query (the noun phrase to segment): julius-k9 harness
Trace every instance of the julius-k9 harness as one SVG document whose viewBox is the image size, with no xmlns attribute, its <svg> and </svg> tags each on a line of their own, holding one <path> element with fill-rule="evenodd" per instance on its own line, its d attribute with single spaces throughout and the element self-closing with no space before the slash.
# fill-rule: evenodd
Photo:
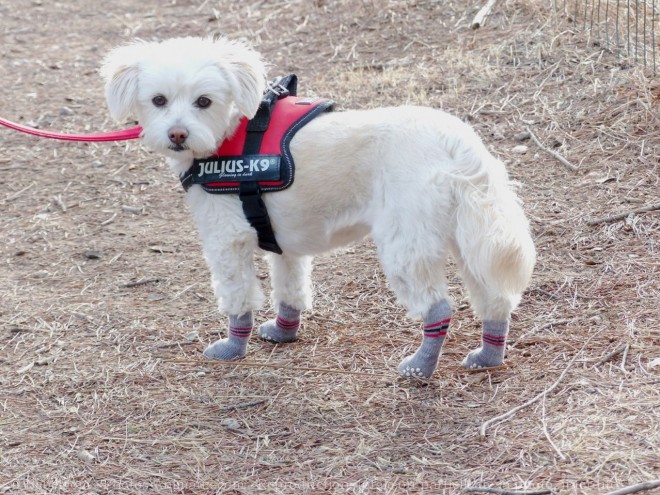
<svg viewBox="0 0 660 495">
<path fill-rule="evenodd" d="M 282 251 L 277 242 L 261 193 L 279 191 L 287 188 L 294 182 L 295 166 L 289 147 L 291 140 L 304 125 L 323 112 L 332 110 L 334 102 L 324 98 L 302 98 L 296 96 L 297 78 L 293 74 L 271 82 L 267 88 L 256 116 L 250 120 L 243 118 L 233 136 L 222 142 L 215 154 L 207 158 L 194 160 L 192 166 L 180 178 L 183 187 L 186 191 L 194 184 L 199 184 L 207 192 L 213 194 L 238 194 L 245 215 L 250 224 L 257 232 L 259 247 L 282 255 Z"/>
</svg>

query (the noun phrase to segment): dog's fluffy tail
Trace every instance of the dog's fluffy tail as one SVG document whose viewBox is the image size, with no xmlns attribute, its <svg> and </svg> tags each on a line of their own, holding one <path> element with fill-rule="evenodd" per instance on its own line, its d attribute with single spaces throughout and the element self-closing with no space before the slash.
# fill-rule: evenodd
<svg viewBox="0 0 660 495">
<path fill-rule="evenodd" d="M 503 164 L 488 152 L 482 143 L 474 144 L 459 152 L 455 162 L 457 166 L 451 175 L 456 206 L 455 231 L 454 236 L 464 270 L 469 270 L 471 276 L 490 293 L 512 300 L 514 308 L 518 304 L 521 294 L 528 285 L 535 262 L 535 251 L 528 224 L 520 201 L 515 192 L 516 184 L 510 182 Z"/>
</svg>

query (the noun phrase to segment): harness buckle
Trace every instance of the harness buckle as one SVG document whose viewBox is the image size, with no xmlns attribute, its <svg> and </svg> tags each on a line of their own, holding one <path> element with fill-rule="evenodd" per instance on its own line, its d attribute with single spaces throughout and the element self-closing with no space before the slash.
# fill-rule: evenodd
<svg viewBox="0 0 660 495">
<path fill-rule="evenodd" d="M 273 93 L 278 99 L 280 98 L 284 98 L 288 96 L 289 96 L 289 90 L 285 87 L 283 86 L 279 83 L 278 83 L 274 85 L 269 85 L 266 91 L 269 93 Z"/>
<path fill-rule="evenodd" d="M 280 82 L 284 78 L 280 77 L 268 83 L 265 94 L 271 93 L 275 95 L 278 99 L 286 97 L 290 95 L 289 89 Z"/>
</svg>

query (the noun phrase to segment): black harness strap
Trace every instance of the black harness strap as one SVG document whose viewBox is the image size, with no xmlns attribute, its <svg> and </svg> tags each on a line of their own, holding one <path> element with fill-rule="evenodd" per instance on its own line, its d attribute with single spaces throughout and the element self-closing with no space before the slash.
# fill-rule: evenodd
<svg viewBox="0 0 660 495">
<path fill-rule="evenodd" d="M 257 232 L 258 244 L 261 249 L 277 253 L 282 255 L 282 251 L 277 243 L 273 229 L 270 220 L 267 209 L 263 200 L 258 182 L 254 181 L 239 183 L 239 198 L 242 204 L 243 211 L 246 218 L 250 224 Z M 257 131 L 251 130 L 249 121 L 245 142 L 243 149 L 243 154 L 258 154 L 260 149 L 265 129 Z"/>
<path fill-rule="evenodd" d="M 242 182 L 239 187 L 239 199 L 241 200 L 243 211 L 249 223 L 257 231 L 258 244 L 260 248 L 278 254 L 282 254 L 282 250 L 277 243 L 272 227 L 266 206 L 263 200 L 259 186 L 257 182 Z"/>
<path fill-rule="evenodd" d="M 297 79 L 294 74 L 271 82 L 265 94 L 255 117 L 248 122 L 246 137 L 243 150 L 243 155 L 255 155 L 259 153 L 264 134 L 268 127 L 273 108 L 279 98 L 283 98 L 290 95 L 295 97 L 297 88 Z M 259 184 L 254 181 L 250 182 L 241 182 L 239 186 L 239 195 L 244 213 L 251 226 L 256 230 L 259 248 L 279 254 L 283 253 L 277 242 L 264 201 L 261 195 Z"/>
</svg>

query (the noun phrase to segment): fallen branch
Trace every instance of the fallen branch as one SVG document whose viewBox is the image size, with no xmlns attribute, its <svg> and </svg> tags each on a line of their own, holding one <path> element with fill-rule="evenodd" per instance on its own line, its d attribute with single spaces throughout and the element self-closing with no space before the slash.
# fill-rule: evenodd
<svg viewBox="0 0 660 495">
<path fill-rule="evenodd" d="M 472 29 L 476 29 L 485 24 L 486 19 L 490 14 L 492 9 L 496 2 L 496 0 L 488 0 L 487 4 L 480 9 L 473 19 L 471 26 Z"/>
<path fill-rule="evenodd" d="M 570 319 L 563 319 L 559 320 L 555 320 L 544 324 L 538 327 L 532 329 L 521 336 L 512 343 L 510 347 L 512 349 L 521 341 L 530 335 L 541 331 L 547 328 L 557 325 L 561 325 L 570 323 L 574 320 Z"/>
<path fill-rule="evenodd" d="M 157 278 L 147 278 L 145 279 L 141 279 L 137 281 L 133 282 L 128 282 L 119 286 L 122 288 L 132 288 L 152 283 L 156 283 L 161 281 L 161 279 Z"/>
<path fill-rule="evenodd" d="M 653 211 L 660 210 L 660 203 L 656 203 L 645 207 L 637 208 L 639 209 L 630 210 L 617 214 L 594 219 L 587 221 L 586 224 L 590 226 L 622 220 L 628 217 L 629 215 L 634 214 L 644 213 Z"/>
<path fill-rule="evenodd" d="M 626 361 L 629 349 L 629 344 L 626 344 L 624 349 L 623 352 L 622 362 L 620 366 L 621 370 L 625 373 L 627 373 L 626 368 L 625 370 Z"/>
<path fill-rule="evenodd" d="M 544 295 L 553 299 L 559 299 L 559 296 L 556 294 L 554 294 L 539 288 L 533 288 L 529 290 L 533 290 L 538 292 Z"/>
<path fill-rule="evenodd" d="M 509 418 L 519 411 L 535 403 L 556 388 L 563 379 L 575 361 L 579 353 L 572 358 L 572 359 L 556 381 L 548 388 L 533 398 L 503 414 L 486 421 L 481 425 L 480 434 L 483 438 L 489 425 L 505 420 Z"/>
<path fill-rule="evenodd" d="M 640 483 L 635 485 L 631 485 L 605 494 L 606 495 L 626 495 L 655 488 L 660 487 L 660 479 L 656 479 L 658 480 L 654 480 Z"/>
<path fill-rule="evenodd" d="M 104 226 L 105 226 L 113 222 L 117 215 L 116 211 L 110 218 L 104 221 L 99 225 Z"/>
<path fill-rule="evenodd" d="M 234 404 L 223 406 L 220 408 L 224 411 L 228 411 L 248 408 L 263 404 L 267 402 L 267 399 L 260 399 L 249 402 Z"/>
<path fill-rule="evenodd" d="M 61 195 L 53 196 L 53 200 L 58 207 L 65 213 L 67 212 L 67 207 L 63 200 L 62 199 Z"/>
<path fill-rule="evenodd" d="M 565 461 L 566 457 L 552 439 L 547 428 L 546 416 L 545 397 L 544 395 L 542 402 L 542 428 L 543 432 L 551 446 L 559 456 L 561 460 Z"/>
<path fill-rule="evenodd" d="M 186 345 L 197 344 L 197 340 L 190 341 L 186 340 L 187 341 L 179 341 L 168 343 L 159 344 L 157 347 L 158 349 L 162 349 L 176 347 L 182 346 Z"/>
<path fill-rule="evenodd" d="M 486 493 L 491 493 L 501 495 L 547 495 L 552 493 L 552 490 L 531 491 L 527 492 L 521 491 L 512 491 L 494 488 L 480 487 L 469 487 L 465 489 L 465 493 L 475 493 L 479 492 Z"/>
<path fill-rule="evenodd" d="M 134 207 L 130 206 L 122 205 L 121 209 L 126 212 L 138 215 L 140 215 L 144 213 L 144 208 L 142 207 Z"/>
<path fill-rule="evenodd" d="M 511 417 L 519 411 L 533 404 L 544 397 L 555 389 L 564 378 L 580 354 L 593 339 L 603 331 L 594 334 L 586 341 L 580 350 L 573 357 L 555 382 L 549 387 L 537 395 L 535 397 L 505 413 L 490 419 L 482 423 L 480 430 L 480 436 L 485 437 L 488 426 L 498 422 L 503 421 Z"/>
<path fill-rule="evenodd" d="M 611 359 L 624 351 L 628 345 L 629 344 L 623 344 L 617 348 L 603 357 L 597 362 L 592 366 L 600 366 L 600 365 L 605 363 Z"/>
<path fill-rule="evenodd" d="M 9 201 L 11 201 L 18 198 L 23 193 L 35 185 L 35 182 L 32 182 L 32 183 L 18 191 L 6 198 L 4 198 L 3 203 Z"/>
<path fill-rule="evenodd" d="M 578 167 L 570 162 L 562 156 L 546 147 L 541 143 L 528 126 L 525 131 L 529 132 L 531 138 L 534 142 L 539 148 L 552 156 L 559 161 L 568 168 L 573 171 L 577 171 Z"/>
</svg>

